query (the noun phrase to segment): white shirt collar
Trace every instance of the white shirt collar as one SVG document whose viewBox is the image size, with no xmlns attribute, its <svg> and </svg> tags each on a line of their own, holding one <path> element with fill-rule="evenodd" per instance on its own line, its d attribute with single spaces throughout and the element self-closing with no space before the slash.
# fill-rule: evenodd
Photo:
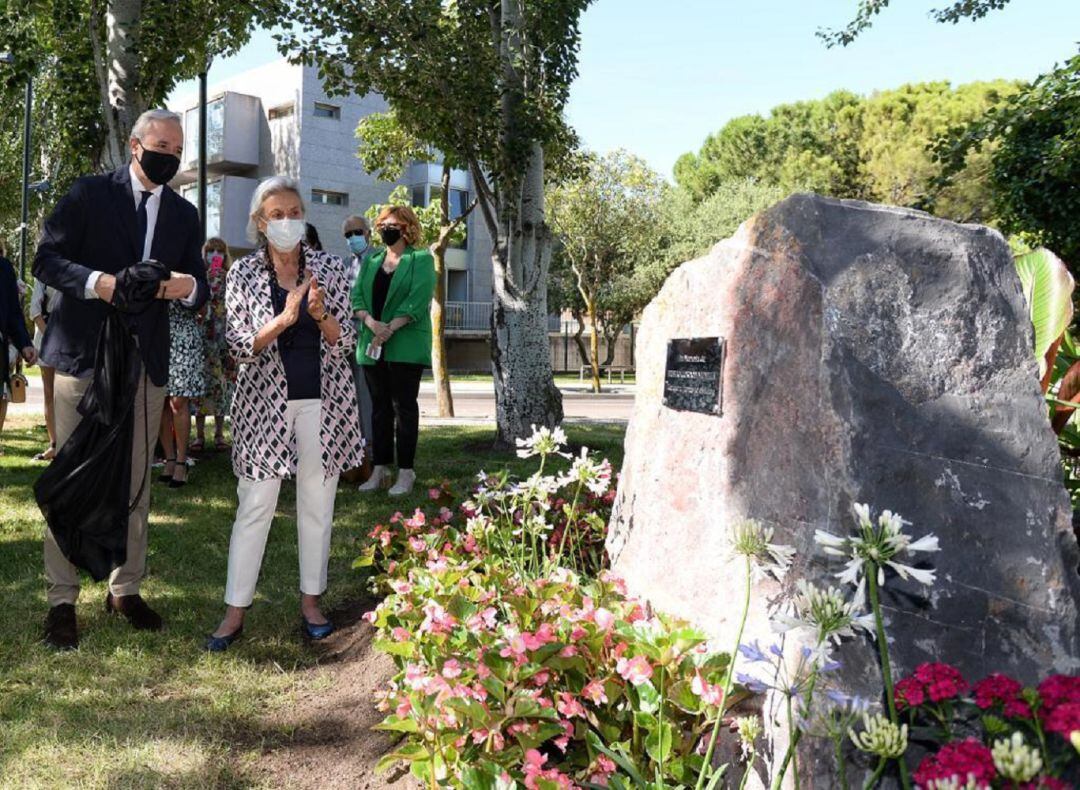
<svg viewBox="0 0 1080 790">
<path fill-rule="evenodd" d="M 137 204 L 141 199 L 141 192 L 145 190 L 132 164 L 129 164 L 129 170 L 132 192 L 134 198 Z M 151 190 L 152 196 L 160 198 L 164 185 L 157 185 Z"/>
</svg>

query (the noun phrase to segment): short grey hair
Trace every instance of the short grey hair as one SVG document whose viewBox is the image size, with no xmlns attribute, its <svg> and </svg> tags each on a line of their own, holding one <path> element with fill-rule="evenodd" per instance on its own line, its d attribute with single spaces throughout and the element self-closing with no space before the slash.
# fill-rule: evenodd
<svg viewBox="0 0 1080 790">
<path fill-rule="evenodd" d="M 344 234 L 345 230 L 350 223 L 355 221 L 359 222 L 363 225 L 364 229 L 370 231 L 370 224 L 366 218 L 362 215 L 352 214 L 345 218 L 342 224 L 341 232 Z"/>
<path fill-rule="evenodd" d="M 153 123 L 169 122 L 173 122 L 179 125 L 183 129 L 182 118 L 180 114 L 164 109 L 152 109 L 144 112 L 137 119 L 131 130 L 130 139 L 142 142 L 145 134 Z"/>
<path fill-rule="evenodd" d="M 301 193 L 299 184 L 296 180 L 286 176 L 272 176 L 261 181 L 255 190 L 251 199 L 247 229 L 247 237 L 254 245 L 263 246 L 267 240 L 265 236 L 258 228 L 257 219 L 260 215 L 263 203 L 271 196 L 285 192 L 292 192 L 300 199 L 301 208 L 306 216 L 306 207 Z"/>
</svg>

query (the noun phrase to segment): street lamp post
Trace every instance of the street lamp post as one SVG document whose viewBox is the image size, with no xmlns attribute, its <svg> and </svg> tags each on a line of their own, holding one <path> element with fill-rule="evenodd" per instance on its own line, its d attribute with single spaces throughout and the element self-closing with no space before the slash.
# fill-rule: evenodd
<svg viewBox="0 0 1080 790">
<path fill-rule="evenodd" d="M 23 132 L 22 188 L 21 205 L 20 248 L 20 279 L 25 281 L 25 275 L 27 260 L 27 237 L 28 233 L 30 157 L 31 127 L 33 96 L 33 80 L 32 75 L 28 75 L 26 80 Z M 0 53 L 0 61 L 9 65 L 14 65 L 16 59 L 12 53 Z"/>
</svg>

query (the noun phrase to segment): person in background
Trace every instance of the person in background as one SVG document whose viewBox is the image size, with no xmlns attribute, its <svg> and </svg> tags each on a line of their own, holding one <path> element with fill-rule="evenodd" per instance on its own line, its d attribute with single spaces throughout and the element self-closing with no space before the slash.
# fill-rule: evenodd
<svg viewBox="0 0 1080 790">
<path fill-rule="evenodd" d="M 222 238 L 212 237 L 202 246 L 210 291 L 210 299 L 198 315 L 204 350 L 204 396 L 198 400 L 195 419 L 196 439 L 189 448 L 194 452 L 200 452 L 205 446 L 205 425 L 207 417 L 214 417 L 214 448 L 220 452 L 228 449 L 224 436 L 224 422 L 229 410 L 235 378 L 235 365 L 229 352 L 226 337 L 225 280 L 232 261 L 228 247 Z"/>
<path fill-rule="evenodd" d="M 335 628 L 320 610 L 320 598 L 326 588 L 332 524 L 339 474 L 361 463 L 362 445 L 354 388 L 347 361 L 356 341 L 351 321 L 345 267 L 339 258 L 305 245 L 304 206 L 297 182 L 281 176 L 262 181 L 252 196 L 248 234 L 258 250 L 234 263 L 226 277 L 227 339 L 239 368 L 232 408 L 233 469 L 237 477 L 238 506 L 230 540 L 224 618 L 205 644 L 210 652 L 226 651 L 242 631 L 246 611 L 252 604 L 268 533 L 276 510 L 282 479 L 295 476 L 300 575 L 301 633 L 313 641 L 329 636 Z"/>
<path fill-rule="evenodd" d="M 351 255 L 347 268 L 347 276 L 350 287 L 350 294 L 362 268 L 363 262 L 375 252 L 371 244 L 371 231 L 366 218 L 358 215 L 350 215 L 343 223 L 342 232 Z M 357 390 L 357 400 L 363 436 L 370 438 L 372 434 L 372 402 L 363 371 L 363 366 L 358 363 L 356 356 L 352 355 L 349 360 Z M 354 315 L 353 322 L 358 335 L 362 328 L 362 322 Z"/>
<path fill-rule="evenodd" d="M 4 249 L 0 246 L 0 431 L 2 431 L 6 417 L 7 405 L 10 398 L 9 380 L 14 371 L 15 356 L 20 356 L 29 366 L 37 363 L 37 352 L 28 333 L 22 308 L 17 274 L 12 264 L 4 255 Z"/>
<path fill-rule="evenodd" d="M 50 313 L 55 310 L 61 295 L 55 288 L 49 287 L 35 278 L 29 306 L 30 319 L 34 325 L 33 344 L 39 355 Z M 47 461 L 54 459 L 57 450 L 53 396 L 55 369 L 45 364 L 40 364 L 43 393 L 44 413 L 49 443 L 48 448 L 34 456 L 32 460 Z"/>
<path fill-rule="evenodd" d="M 308 247 L 317 251 L 323 251 L 323 247 L 316 227 L 310 223 L 305 223 L 305 241 Z"/>
<path fill-rule="evenodd" d="M 411 491 L 415 481 L 414 461 L 418 437 L 419 411 L 418 396 L 422 371 L 431 364 L 432 331 L 430 305 L 435 286 L 434 262 L 430 251 L 413 247 L 420 240 L 421 230 L 416 214 L 408 206 L 387 206 L 379 213 L 375 225 L 386 248 L 366 260 L 352 290 L 352 307 L 363 325 L 357 348 L 357 360 L 363 367 L 373 406 L 372 422 L 373 466 L 371 477 L 358 489 L 365 492 L 377 490 L 388 480 L 396 443 L 398 476 L 389 493 L 393 496 L 404 496 Z"/>
<path fill-rule="evenodd" d="M 165 456 L 165 464 L 157 480 L 168 484 L 171 489 L 186 486 L 188 475 L 188 448 L 191 429 L 191 401 L 202 396 L 206 388 L 205 379 L 206 356 L 202 333 L 196 313 L 174 302 L 169 308 L 170 340 L 168 394 L 161 416 L 159 437 Z"/>
<path fill-rule="evenodd" d="M 99 331 L 112 309 L 118 274 L 144 260 L 153 259 L 170 269 L 170 278 L 161 282 L 155 305 L 129 317 L 128 323 L 137 342 L 143 367 L 134 395 L 133 431 L 130 496 L 135 500 L 128 523 L 127 561 L 111 573 L 105 609 L 122 615 L 137 630 L 161 630 L 162 619 L 139 594 L 146 567 L 150 486 L 142 485 L 149 472 L 157 419 L 163 407 L 170 351 L 168 305 L 176 301 L 196 312 L 209 296 L 200 251 L 202 241 L 196 209 L 167 185 L 179 169 L 184 139 L 181 115 L 159 109 L 144 112 L 133 125 L 129 142 L 131 162 L 110 173 L 78 179 L 44 222 L 33 266 L 33 275 L 63 295 L 49 319 L 42 347 L 42 358 L 56 370 L 54 388 L 55 421 L 58 447 L 62 447 L 82 419 L 77 406 L 92 382 Z M 45 529 L 44 556 L 49 612 L 45 621 L 45 643 L 63 651 L 79 646 L 75 605 L 81 589 L 78 570 L 63 553 L 49 529 Z"/>
</svg>

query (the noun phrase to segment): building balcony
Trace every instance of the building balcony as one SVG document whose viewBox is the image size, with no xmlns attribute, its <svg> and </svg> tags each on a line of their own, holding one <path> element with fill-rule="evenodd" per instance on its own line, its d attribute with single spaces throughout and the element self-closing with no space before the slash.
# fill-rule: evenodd
<svg viewBox="0 0 1080 790">
<path fill-rule="evenodd" d="M 254 96 L 232 92 L 226 92 L 207 102 L 207 172 L 213 174 L 246 174 L 259 165 L 260 125 L 262 117 L 260 98 Z M 182 164 L 176 180 L 181 183 L 188 183 L 197 179 L 199 163 L 199 109 L 197 105 L 184 111 L 185 144 Z"/>
<path fill-rule="evenodd" d="M 234 253 L 251 249 L 251 243 L 246 236 L 246 231 L 251 198 L 258 183 L 256 179 L 227 175 L 208 179 L 207 190 L 206 230 L 208 237 L 216 236 L 222 238 Z M 199 186 L 197 182 L 180 187 L 179 192 L 187 200 L 197 207 L 199 196 Z"/>
</svg>

